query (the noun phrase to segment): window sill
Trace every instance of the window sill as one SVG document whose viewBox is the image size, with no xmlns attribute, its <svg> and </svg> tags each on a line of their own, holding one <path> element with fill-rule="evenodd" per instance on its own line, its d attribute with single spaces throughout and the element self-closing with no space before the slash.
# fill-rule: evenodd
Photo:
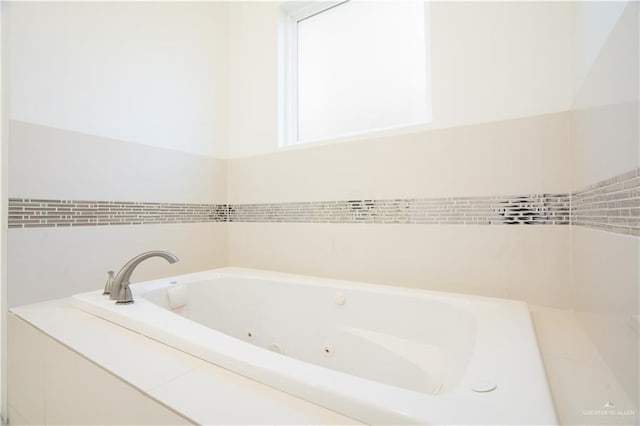
<svg viewBox="0 0 640 426">
<path fill-rule="evenodd" d="M 432 121 L 425 121 L 423 122 L 413 123 L 409 124 L 359 132 L 350 133 L 338 136 L 299 142 L 288 144 L 281 143 L 279 147 L 279 151 L 291 150 L 343 143 L 388 137 L 398 136 L 406 134 L 416 133 L 434 128 Z"/>
</svg>

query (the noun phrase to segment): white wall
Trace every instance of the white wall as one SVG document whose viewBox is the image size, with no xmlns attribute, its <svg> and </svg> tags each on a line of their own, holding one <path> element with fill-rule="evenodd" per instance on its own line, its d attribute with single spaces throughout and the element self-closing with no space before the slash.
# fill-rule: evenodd
<svg viewBox="0 0 640 426">
<path fill-rule="evenodd" d="M 434 126 L 453 126 L 523 117 L 568 110 L 571 103 L 571 59 L 572 37 L 570 24 L 573 16 L 572 2 L 434 2 L 431 4 L 432 46 L 432 81 L 434 92 L 433 106 Z"/>
<path fill-rule="evenodd" d="M 430 18 L 433 123 L 427 129 L 494 121 L 568 110 L 571 106 L 573 69 L 572 56 L 574 8 L 571 2 L 436 2 L 429 2 Z M 230 4 L 230 117 L 229 134 L 230 138 L 229 157 L 234 158 L 278 152 L 278 5 L 274 2 L 243 2 Z"/>
<path fill-rule="evenodd" d="M 6 34 L 6 15 L 5 11 L 6 1 L 0 4 L 0 415 L 2 423 L 6 422 L 7 412 L 7 405 L 6 378 L 4 374 L 7 370 L 6 343 L 7 339 L 5 315 L 7 308 L 7 241 L 8 167 L 8 120 L 7 71 L 7 63 L 5 59 L 7 39 Z"/>
<path fill-rule="evenodd" d="M 569 187 L 568 160 L 569 115 L 565 112 L 540 116 L 428 131 L 419 133 L 339 144 L 332 144 L 228 161 L 228 193 L 230 203 L 269 203 L 302 201 L 472 196 L 567 192 Z M 442 225 L 287 223 L 228 223 L 228 261 L 230 265 L 261 268 L 336 278 L 519 299 L 538 304 L 567 308 L 571 305 L 569 285 L 569 226 Z"/>
<path fill-rule="evenodd" d="M 574 63 L 574 97 L 579 94 L 581 88 L 600 52 L 607 40 L 611 32 L 616 25 L 627 5 L 627 1 L 595 1 L 588 4 L 578 4 L 575 8 L 575 38 L 573 59 Z"/>
<path fill-rule="evenodd" d="M 0 3 L 0 421 L 5 424 L 7 413 L 7 383 L 5 379 L 6 369 L 6 342 L 7 338 L 5 316 L 7 304 L 7 281 L 6 277 L 7 263 L 7 166 L 7 149 L 9 145 L 8 136 L 9 136 L 7 114 L 7 107 L 6 60 L 2 60 L 5 56 L 5 48 L 6 38 L 5 33 L 6 27 L 4 23 L 5 19 L 5 3 Z"/>
<path fill-rule="evenodd" d="M 206 155 L 232 158 L 278 151 L 278 59 L 279 7 L 276 2 L 131 3 L 87 3 L 15 3 L 11 5 L 10 56 L 12 82 L 11 119 Z M 445 127 L 527 116 L 566 110 L 570 107 L 572 74 L 570 26 L 573 10 L 570 2 L 527 3 L 477 2 L 430 2 L 433 99 L 433 128 Z"/>
<path fill-rule="evenodd" d="M 278 138 L 278 104 L 279 100 L 278 87 L 278 28 L 279 8 L 276 2 L 235 2 L 229 4 L 229 136 L 230 141 L 228 154 L 229 158 L 272 151 L 277 148 Z"/>
<path fill-rule="evenodd" d="M 9 7 L 9 71 L 11 76 L 10 119 L 117 139 L 205 155 L 224 157 L 227 149 L 227 4 L 222 2 L 182 3 L 164 2 L 10 2 Z"/>
</svg>

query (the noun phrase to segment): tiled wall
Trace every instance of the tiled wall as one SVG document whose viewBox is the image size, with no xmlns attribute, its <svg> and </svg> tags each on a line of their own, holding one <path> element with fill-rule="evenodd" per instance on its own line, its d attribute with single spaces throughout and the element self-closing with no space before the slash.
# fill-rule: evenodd
<svg viewBox="0 0 640 426">
<path fill-rule="evenodd" d="M 640 168 L 639 168 L 591 185 L 572 194 L 571 212 L 572 224 L 616 233 L 640 236 Z"/>
<path fill-rule="evenodd" d="M 638 101 L 639 87 L 639 3 L 635 1 L 622 2 L 576 2 L 582 21 L 576 39 L 578 56 L 592 48 L 592 59 L 583 73 L 585 79 L 578 82 L 571 115 L 571 147 L 572 215 L 576 226 L 572 227 L 571 248 L 571 309 L 575 312 L 588 335 L 628 396 L 629 400 L 635 402 L 634 412 L 639 413 L 637 403 L 640 399 L 639 370 L 640 345 L 637 328 L 640 292 L 640 177 L 640 106 Z M 612 21 L 601 34 L 602 42 L 592 45 L 598 29 L 608 19 Z M 619 424 L 631 422 L 622 416 L 611 416 L 607 424 Z M 582 424 L 593 424 L 595 420 L 582 415 Z M 611 402 L 617 406 L 618 402 L 612 397 Z"/>
<path fill-rule="evenodd" d="M 100 288 L 104 283 L 104 271 L 116 268 L 141 251 L 160 249 L 172 250 L 182 260 L 174 265 L 143 264 L 136 272 L 136 281 L 229 265 L 286 271 L 323 277 L 519 299 L 558 307 L 568 305 L 568 182 L 566 173 L 568 114 L 554 114 L 407 134 L 344 144 L 316 146 L 243 159 L 217 160 L 20 122 L 12 122 L 9 251 L 9 304 L 15 306 Z"/>
<path fill-rule="evenodd" d="M 568 306 L 570 192 L 564 192 L 564 152 L 566 114 L 559 114 L 420 134 L 409 137 L 315 148 L 244 160 L 223 161 L 197 157 L 18 122 L 12 123 L 12 179 L 9 218 L 10 302 L 12 306 L 98 288 L 103 284 L 102 272 L 117 267 L 139 251 L 162 248 L 176 251 L 182 261 L 170 270 L 141 266 L 137 280 L 228 265 L 276 269 L 314 275 L 520 299 L 560 307 Z M 608 230 L 627 234 L 637 232 L 638 206 L 637 179 L 626 173 L 627 180 L 575 192 L 576 199 L 596 191 L 599 197 L 629 197 L 614 201 L 627 223 Z M 109 168 L 95 174 L 102 162 L 127 157 L 135 173 L 128 177 Z M 468 160 L 470 156 L 502 148 L 505 158 L 488 157 L 489 163 Z M 77 161 L 73 153 L 80 150 L 104 152 L 106 156 Z M 582 204 L 574 206 L 575 219 L 592 218 Z M 64 281 L 64 289 L 42 285 L 53 277 Z M 442 163 L 459 161 L 466 165 L 453 170 L 437 167 Z M 31 174 L 35 161 L 40 162 L 45 173 Z M 334 175 L 322 174 L 331 158 Z M 46 161 L 34 159 L 33 152 L 46 152 Z M 226 202 L 225 176 L 230 176 L 229 198 Z M 389 157 L 402 162 L 403 167 L 389 166 Z M 270 186 L 263 192 L 259 181 L 267 179 Z M 525 162 L 532 167 L 506 167 Z M 589 226 L 611 225 L 589 221 Z M 528 192 L 511 192 L 519 186 Z"/>
<path fill-rule="evenodd" d="M 569 170 L 569 113 L 560 112 L 550 114 L 374 138 L 346 143 L 317 144 L 250 157 L 232 159 L 227 162 L 228 203 L 233 209 L 228 226 L 228 265 L 275 270 L 332 278 L 524 300 L 530 303 L 567 308 L 570 304 L 568 198 L 570 193 Z"/>
<path fill-rule="evenodd" d="M 15 306 L 68 296 L 103 286 L 105 271 L 119 268 L 130 258 L 144 251 L 162 249 L 174 252 L 181 260 L 174 265 L 160 265 L 152 261 L 143 263 L 135 274 L 136 281 L 220 267 L 226 265 L 226 161 L 215 158 L 12 120 L 10 124 L 9 189 L 11 217 L 7 234 L 8 305 Z"/>
</svg>

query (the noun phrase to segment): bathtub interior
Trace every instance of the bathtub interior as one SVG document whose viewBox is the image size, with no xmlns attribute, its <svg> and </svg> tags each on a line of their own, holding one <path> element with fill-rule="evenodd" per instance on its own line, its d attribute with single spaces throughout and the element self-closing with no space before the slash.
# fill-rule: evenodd
<svg viewBox="0 0 640 426">
<path fill-rule="evenodd" d="M 463 377 L 473 353 L 477 332 L 477 324 L 471 312 L 447 302 L 402 294 L 390 294 L 374 290 L 318 285 L 307 285 L 279 280 L 252 278 L 220 277 L 204 281 L 180 283 L 175 282 L 165 287 L 145 293 L 143 297 L 154 304 L 203 325 L 250 344 L 306 362 L 393 386 L 431 395 L 442 395 L 455 388 Z M 181 306 L 171 303 L 171 296 L 178 289 L 182 295 Z"/>
</svg>

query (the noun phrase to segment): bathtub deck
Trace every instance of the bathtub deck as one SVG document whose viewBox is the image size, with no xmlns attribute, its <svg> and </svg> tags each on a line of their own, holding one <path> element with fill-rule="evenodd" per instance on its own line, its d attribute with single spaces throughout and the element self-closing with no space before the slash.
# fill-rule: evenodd
<svg viewBox="0 0 640 426">
<path fill-rule="evenodd" d="M 571 425 L 625 425 L 638 424 L 638 410 L 629 399 L 591 341 L 574 313 L 570 311 L 532 305 L 531 311 L 542 356 L 557 414 L 560 424 Z M 636 416 L 620 415 L 596 415 L 597 410 L 602 410 L 606 402 L 612 402 L 617 410 L 623 411 L 634 410 Z"/>
<path fill-rule="evenodd" d="M 116 325 L 73 308 L 66 298 L 12 309 L 14 314 L 123 380 L 196 423 L 291 424 L 358 424 L 354 420 L 225 370 Z M 582 329 L 573 312 L 534 306 L 532 312 L 537 334 L 558 416 L 562 424 L 627 424 L 637 420 L 627 417 L 601 417 L 588 414 L 588 410 L 598 409 L 608 401 L 615 401 L 617 407 L 623 408 L 632 406 Z M 145 363 L 131 363 L 132 354 Z M 118 350 L 104 351 L 105 344 Z M 221 402 L 212 407 L 212 398 Z"/>
<path fill-rule="evenodd" d="M 83 356 L 196 424 L 360 424 L 354 420 L 236 374 L 72 307 L 67 298 L 11 309 L 14 314 Z M 28 421 L 29 413 L 21 413 Z"/>
</svg>

